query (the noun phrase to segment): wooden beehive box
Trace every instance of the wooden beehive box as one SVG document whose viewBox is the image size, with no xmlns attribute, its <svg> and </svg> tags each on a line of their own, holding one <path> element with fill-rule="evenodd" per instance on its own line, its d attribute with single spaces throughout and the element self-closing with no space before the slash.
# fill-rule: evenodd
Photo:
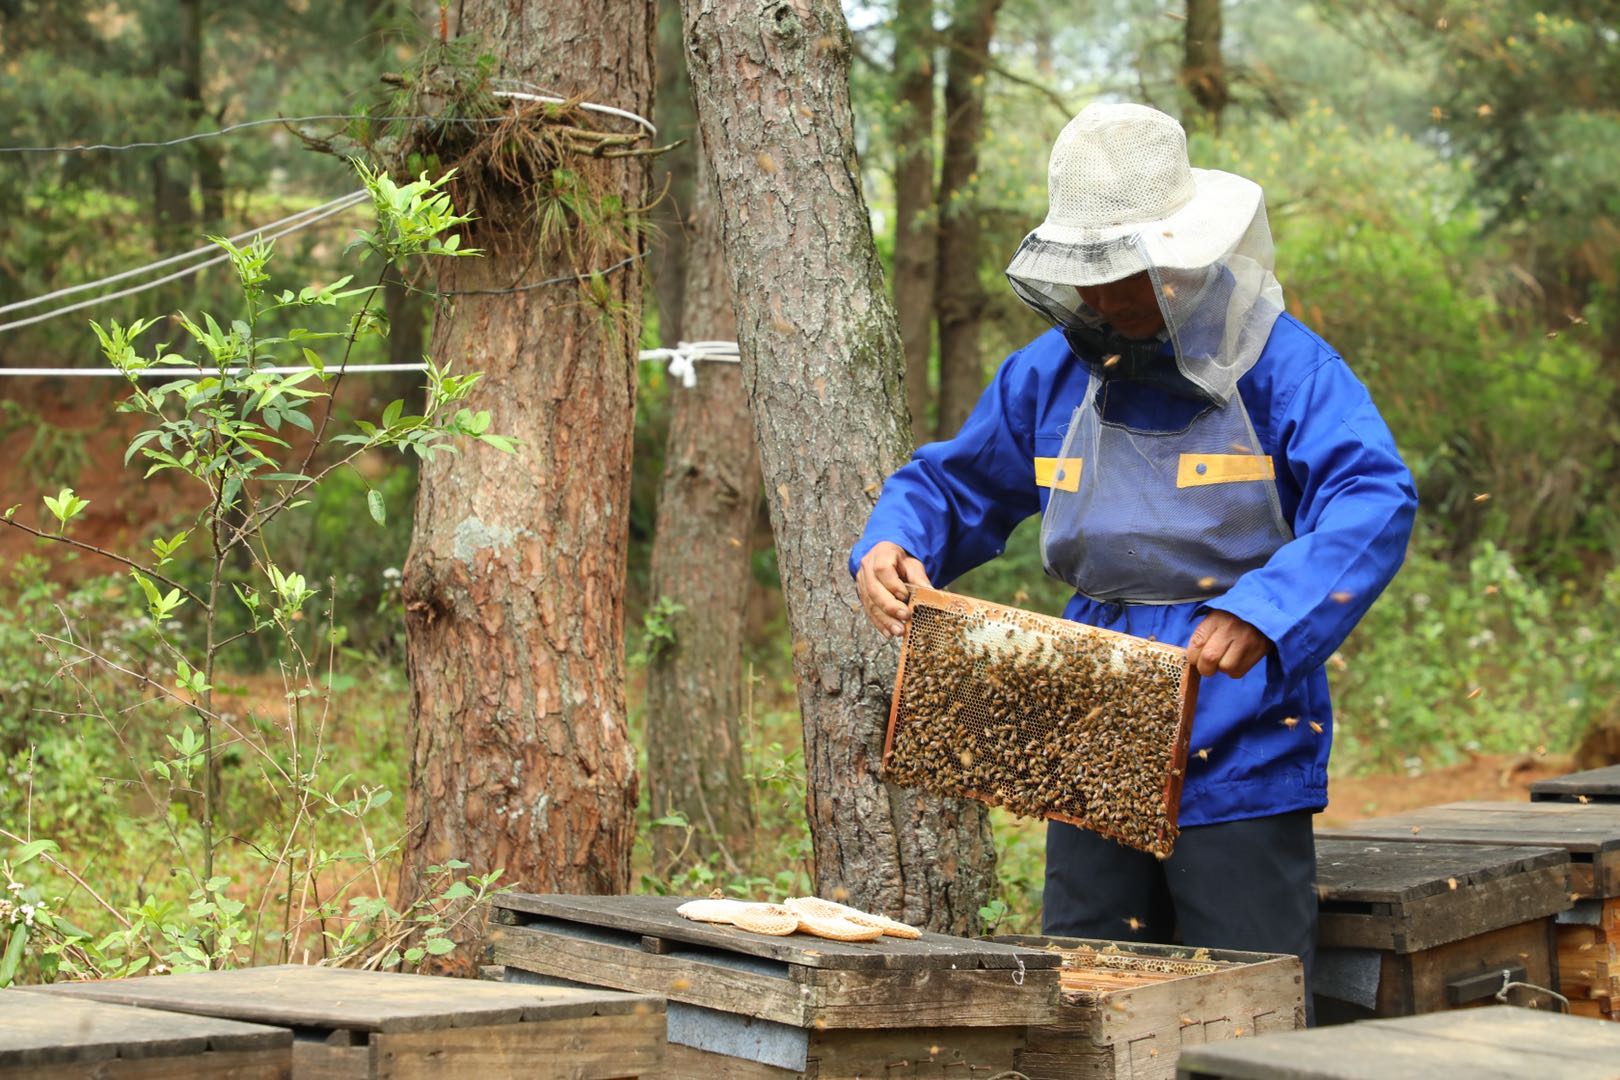
<svg viewBox="0 0 1620 1080">
<path fill-rule="evenodd" d="M 150 1080 L 178 1076 L 225 1080 L 285 1080 L 290 1076 L 293 1036 L 288 1030 L 217 1019 L 160 1013 L 85 1000 L 65 1000 L 19 990 L 0 990 L 0 1078 L 7 1080 L 79 1080 L 90 1076 L 103 1080 Z"/>
<path fill-rule="evenodd" d="M 1613 1080 L 1620 1072 L 1620 1028 L 1576 1017 L 1503 1005 L 1486 1008 L 1363 1022 L 1192 1048 L 1182 1056 L 1179 1080 L 1447 1080 L 1466 1077 L 1470 1080 Z"/>
<path fill-rule="evenodd" d="M 138 1006 L 153 1023 L 198 1022 L 197 1016 L 248 1020 L 287 1029 L 294 1080 L 357 1080 L 386 1077 L 390 1080 L 444 1080 L 444 1076 L 491 1078 L 543 1075 L 578 1080 L 652 1076 L 663 1065 L 664 1003 L 658 998 L 618 993 L 515 986 L 476 980 L 285 965 L 270 967 L 39 987 L 39 996 L 52 995 L 59 1007 L 106 1002 Z"/>
<path fill-rule="evenodd" d="M 1057 1021 L 1059 956 L 1040 950 L 929 933 L 911 941 L 887 937 L 871 943 L 840 943 L 800 934 L 776 938 L 681 918 L 675 911 L 685 898 L 646 896 L 598 897 L 510 894 L 497 897 L 489 935 L 493 961 L 505 966 L 508 980 L 605 987 L 664 995 L 669 999 L 666 1076 L 748 1078 L 836 1077 L 989 1076 L 1011 1068 L 1030 1025 Z"/>
<path fill-rule="evenodd" d="M 1430 842 L 1350 840 L 1320 835 L 1316 842 L 1319 907 L 1318 954 L 1314 981 L 1318 1021 L 1400 1016 L 1492 1002 L 1503 984 L 1502 971 L 1513 972 L 1512 980 L 1550 988 L 1556 984 L 1555 915 L 1570 906 L 1567 852 L 1558 848 L 1500 847 Z"/>
<path fill-rule="evenodd" d="M 1620 1019 L 1620 950 L 1620 804 L 1547 801 L 1526 803 L 1481 801 L 1454 803 L 1360 823 L 1321 834 L 1368 839 L 1550 847 L 1563 848 L 1570 856 L 1570 909 L 1558 915 L 1556 954 L 1576 962 L 1558 965 L 1559 991 L 1570 998 L 1572 1010 L 1583 1015 Z"/>
<path fill-rule="evenodd" d="M 1032 1027 L 1016 1070 L 1031 1080 L 1160 1080 L 1174 1076 L 1179 1053 L 1187 1046 L 1304 1027 L 1303 971 L 1298 957 L 1238 951 L 1046 937 L 997 937 L 999 942 L 1052 951 L 1061 957 L 1062 1010 L 1057 1023 Z"/>
<path fill-rule="evenodd" d="M 1533 782 L 1530 791 L 1531 801 L 1551 801 L 1585 803 L 1620 803 L 1620 764 Z"/>
</svg>

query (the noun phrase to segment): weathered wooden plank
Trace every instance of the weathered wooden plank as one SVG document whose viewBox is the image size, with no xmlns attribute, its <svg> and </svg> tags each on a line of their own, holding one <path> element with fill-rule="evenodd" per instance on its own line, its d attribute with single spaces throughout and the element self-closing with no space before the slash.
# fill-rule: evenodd
<svg viewBox="0 0 1620 1080">
<path fill-rule="evenodd" d="M 1103 954 L 1111 948 L 1130 959 L 1203 962 L 1214 969 L 1195 974 L 1100 970 L 1086 981 L 1093 988 L 1085 993 L 1065 993 L 1058 1022 L 1030 1027 L 1027 1045 L 1016 1069 L 1033 1080 L 1158 1080 L 1173 1077 L 1182 1045 L 1291 1029 L 1304 1024 L 1303 973 L 1298 958 L 1238 951 L 1058 938 L 1023 938 L 1023 943 L 1049 943 L 1067 950 L 1086 949 Z"/>
<path fill-rule="evenodd" d="M 293 1074 L 296 1080 L 356 1080 L 375 1076 L 375 1056 L 369 1042 L 359 1046 L 337 1046 L 301 1039 L 293 1044 Z"/>
<path fill-rule="evenodd" d="M 1522 1080 L 1525 1076 L 1544 1080 L 1613 1080 L 1615 1062 L 1598 1063 L 1549 1051 L 1555 1044 L 1537 1040 L 1533 1045 L 1507 1048 L 1401 1030 L 1388 1022 L 1366 1022 L 1188 1048 L 1182 1052 L 1178 1075 L 1185 1080 L 1434 1080 L 1439 1077 L 1468 1077 L 1472 1080 Z"/>
<path fill-rule="evenodd" d="M 986 1027 L 1055 1024 L 1060 1012 L 1058 971 L 1050 968 L 1026 971 L 1020 983 L 1014 981 L 1015 973 L 1004 969 L 947 972 L 901 971 L 876 973 L 818 970 L 810 977 L 811 993 L 810 1020 L 819 1028 L 886 1028 L 927 1026 Z"/>
<path fill-rule="evenodd" d="M 1329 887 L 1320 903 L 1318 942 L 1326 947 L 1390 949 L 1398 953 L 1411 953 L 1535 919 L 1549 918 L 1572 904 L 1564 852 L 1555 852 L 1557 862 L 1532 871 L 1470 884 L 1459 881 L 1456 889 L 1418 896 L 1410 900 L 1381 905 L 1343 901 Z"/>
<path fill-rule="evenodd" d="M 210 1051 L 178 1057 L 120 1058 L 101 1061 L 11 1068 L 0 1066 L 0 1080 L 172 1080 L 176 1077 L 184 1077 L 188 1080 L 290 1080 L 294 1076 L 286 1047 L 270 1050 Z"/>
<path fill-rule="evenodd" d="M 170 1058 L 216 1052 L 274 1051 L 289 1061 L 292 1037 L 286 1030 L 229 1021 L 140 1010 L 94 1001 L 72 1000 L 33 991 L 50 988 L 0 990 L 0 1068 L 29 1068 L 49 1065 L 104 1062 L 115 1059 Z"/>
<path fill-rule="evenodd" d="M 810 1023 L 810 986 L 791 977 L 789 964 L 746 957 L 734 958 L 694 949 L 649 954 L 608 934 L 592 934 L 593 927 L 552 922 L 539 926 L 512 927 L 492 925 L 487 933 L 495 961 L 511 968 L 628 991 L 662 995 L 671 999 L 804 1027 Z M 749 967 L 742 966 L 741 960 L 753 961 Z"/>
<path fill-rule="evenodd" d="M 1568 852 L 1557 846 L 1536 847 L 1498 846 L 1428 842 L 1409 839 L 1395 844 L 1318 834 L 1316 841 L 1318 894 L 1325 900 L 1399 904 L 1547 867 L 1568 865 Z"/>
<path fill-rule="evenodd" d="M 1459 802 L 1361 822 L 1317 834 L 1323 837 L 1412 842 L 1436 841 L 1496 846 L 1515 845 L 1564 848 L 1571 856 L 1571 892 L 1583 896 L 1620 896 L 1620 804 Z"/>
<path fill-rule="evenodd" d="M 35 988 L 38 992 L 187 1013 L 304 1028 L 397 1032 L 630 1013 L 646 1005 L 619 994 L 521 986 L 477 980 L 289 965 L 138 979 L 66 984 Z"/>
<path fill-rule="evenodd" d="M 464 1078 L 541 1075 L 558 1080 L 611 1080 L 654 1076 L 661 1070 L 664 1053 L 664 1014 L 649 1010 L 642 1014 L 595 1016 L 555 1021 L 440 1030 L 382 1033 L 375 1036 L 378 1080 L 443 1080 L 447 1065 Z"/>
<path fill-rule="evenodd" d="M 1482 1009 L 1455 1010 L 1404 1018 L 1399 1021 L 1400 1030 L 1453 1040 L 1505 1048 L 1536 1048 L 1545 1045 L 1560 1055 L 1609 1064 L 1620 1076 L 1620 1027 L 1582 1022 L 1555 1012 L 1519 1008 L 1494 1007 Z M 1377 1021 L 1380 1026 L 1390 1022 Z"/>
<path fill-rule="evenodd" d="M 1612 765 L 1533 782 L 1530 789 L 1532 801 L 1557 801 L 1578 802 L 1582 796 L 1597 802 L 1620 802 L 1620 765 Z"/>
<path fill-rule="evenodd" d="M 613 929 L 639 937 L 648 936 L 717 948 L 810 967 L 862 969 L 927 969 L 1016 968 L 1021 960 L 1026 968 L 1056 966 L 1056 960 L 1048 955 L 992 943 L 925 932 L 918 941 L 887 937 L 868 943 L 837 942 L 801 934 L 784 938 L 753 934 L 732 927 L 691 921 L 675 913 L 686 897 L 634 896 L 600 897 L 511 893 L 494 898 L 493 907 L 498 911 L 563 920 Z"/>
<path fill-rule="evenodd" d="M 1544 988 L 1554 988 L 1557 979 L 1550 921 L 1543 919 L 1505 928 L 1409 954 L 1384 953 L 1376 1010 L 1380 1017 L 1401 1017 L 1454 1007 L 1447 987 L 1455 981 L 1507 969 L 1522 968 L 1525 973 L 1522 981 Z"/>
<path fill-rule="evenodd" d="M 819 1033 L 812 1041 L 806 1077 L 822 1080 L 837 1078 L 936 1078 L 946 1080 L 1000 1075 L 1013 1069 L 1015 1058 L 1025 1043 L 1024 1028 L 947 1027 L 876 1030 L 866 1029 Z"/>
</svg>

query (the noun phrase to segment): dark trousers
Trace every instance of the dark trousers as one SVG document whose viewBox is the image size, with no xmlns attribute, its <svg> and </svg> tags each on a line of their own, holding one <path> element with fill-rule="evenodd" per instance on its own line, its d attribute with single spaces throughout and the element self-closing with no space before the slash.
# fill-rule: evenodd
<svg viewBox="0 0 1620 1080">
<path fill-rule="evenodd" d="M 1049 822 L 1042 924 L 1045 935 L 1162 943 L 1177 941 L 1188 946 L 1294 954 L 1304 962 L 1308 1016 L 1317 924 L 1314 841 L 1311 810 L 1183 829 L 1167 861 L 1127 848 L 1111 840 L 1061 822 Z"/>
</svg>

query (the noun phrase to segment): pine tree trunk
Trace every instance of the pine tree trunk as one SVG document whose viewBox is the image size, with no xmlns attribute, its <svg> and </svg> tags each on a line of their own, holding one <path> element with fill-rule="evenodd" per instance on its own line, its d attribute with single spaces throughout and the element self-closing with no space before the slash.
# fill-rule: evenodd
<svg viewBox="0 0 1620 1080">
<path fill-rule="evenodd" d="M 852 39 L 837 0 L 794 0 L 764 8 L 752 0 L 685 0 L 687 46 L 705 152 L 716 178 L 747 389 L 760 453 L 790 625 L 804 732 L 817 891 L 941 930 L 971 933 L 994 880 L 994 853 L 983 807 L 889 787 L 877 776 L 897 654 L 862 615 L 845 564 L 884 478 L 906 459 L 910 445 L 902 380 L 903 357 L 892 306 L 886 295 L 855 159 L 848 78 Z"/>
<path fill-rule="evenodd" d="M 680 0 L 658 0 L 657 59 L 658 78 L 655 121 L 663 143 L 688 140 L 654 160 L 654 192 L 668 191 L 653 213 L 657 230 L 649 263 L 658 307 L 660 344 L 672 346 L 692 336 L 686 325 L 685 308 L 691 223 L 694 212 L 695 170 L 694 117 L 682 43 Z"/>
<path fill-rule="evenodd" d="M 679 811 L 694 830 L 689 848 L 678 828 L 658 828 L 653 833 L 655 868 L 663 874 L 678 857 L 701 861 L 718 852 L 733 870 L 749 845 L 755 820 L 744 763 L 741 727 L 743 638 L 750 569 L 750 535 L 759 499 L 760 472 L 746 396 L 738 364 L 700 361 L 695 386 L 671 385 L 670 424 L 651 561 L 651 601 L 680 606 L 667 617 L 674 631 L 674 642 L 657 653 L 649 666 L 646 710 L 649 804 L 655 817 Z M 691 340 L 735 340 L 736 330 L 716 208 L 706 168 L 698 161 L 688 248 L 686 322 Z"/>
<path fill-rule="evenodd" d="M 403 898 L 415 895 L 428 866 L 459 857 L 482 871 L 504 866 L 507 881 L 528 890 L 613 893 L 627 890 L 636 793 L 635 760 L 625 724 L 622 633 L 633 418 L 642 281 L 638 263 L 604 276 L 611 316 L 574 285 L 456 298 L 435 322 L 431 352 L 437 362 L 486 373 L 470 406 L 492 412 L 492 429 L 524 440 L 516 456 L 479 448 L 437 457 L 422 466 L 413 541 L 405 572 L 412 731 L 408 815 L 412 826 L 402 877 Z M 647 115 L 653 88 L 653 15 L 650 0 L 465 0 L 453 33 L 476 38 L 498 61 L 499 74 Z M 439 280 L 445 291 L 495 289 L 577 271 L 557 244 L 511 243 L 479 258 L 447 260 Z M 646 158 L 573 161 L 577 170 L 602 170 L 626 207 L 646 203 Z"/>
<path fill-rule="evenodd" d="M 1184 30 L 1184 55 L 1181 81 L 1203 115 L 1204 122 L 1215 130 L 1219 130 L 1222 113 L 1230 98 L 1221 47 L 1222 25 L 1221 0 L 1187 0 Z"/>
<path fill-rule="evenodd" d="M 973 189 L 978 169 L 978 150 L 984 127 L 984 66 L 1001 0 L 956 0 L 947 36 L 948 52 L 944 97 L 945 129 L 939 200 L 940 211 L 939 270 L 936 301 L 940 340 L 940 384 L 937 433 L 940 438 L 952 437 L 966 420 L 984 386 L 984 364 L 979 342 L 980 324 L 988 298 L 978 276 L 982 233 Z"/>
<path fill-rule="evenodd" d="M 906 390 L 914 442 L 927 442 L 928 373 L 932 347 L 933 299 L 936 275 L 938 222 L 935 205 L 934 98 L 933 27 L 934 0 L 900 0 L 895 21 L 895 60 L 896 98 L 901 114 L 894 135 L 895 154 L 896 225 L 894 245 L 894 300 L 906 361 Z"/>
</svg>

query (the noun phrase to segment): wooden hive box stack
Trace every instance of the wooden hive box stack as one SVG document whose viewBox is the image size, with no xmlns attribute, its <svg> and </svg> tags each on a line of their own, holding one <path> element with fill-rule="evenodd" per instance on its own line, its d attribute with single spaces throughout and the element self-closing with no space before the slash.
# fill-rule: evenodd
<svg viewBox="0 0 1620 1080">
<path fill-rule="evenodd" d="M 1581 899 L 1559 919 L 1559 962 L 1566 986 L 1573 990 L 1573 1006 L 1578 1013 L 1620 1020 L 1620 896 Z M 1531 801 L 1590 804 L 1620 804 L 1620 764 L 1535 782 L 1531 788 Z"/>
<path fill-rule="evenodd" d="M 223 1080 L 285 1080 L 290 1076 L 293 1035 L 284 1029 L 193 1016 L 167 1015 L 92 1001 L 55 999 L 21 990 L 0 990 L 0 1078 L 7 1080 L 80 1080 L 89 1076 L 104 1080 L 153 1080 L 178 1076 Z"/>
<path fill-rule="evenodd" d="M 1016 1069 L 1030 1080 L 1163 1080 L 1175 1076 L 1178 1058 L 1184 1047 L 1304 1027 L 1303 973 L 1299 958 L 1260 953 L 1047 937 L 1001 937 L 993 940 L 1052 951 L 1061 957 L 1062 1012 L 1057 1023 L 1032 1028 Z"/>
<path fill-rule="evenodd" d="M 1508 845 L 1563 848 L 1570 858 L 1569 909 L 1558 916 L 1554 951 L 1559 992 L 1570 999 L 1572 1011 L 1585 1016 L 1620 1019 L 1620 982 L 1612 960 L 1620 924 L 1620 803 L 1545 801 L 1524 803 L 1483 801 L 1454 803 L 1358 823 L 1320 835 L 1401 842 L 1425 841 L 1494 846 Z"/>
<path fill-rule="evenodd" d="M 1439 1080 L 1461 1076 L 1473 1080 L 1613 1080 L 1620 1068 L 1620 1028 L 1575 1017 L 1502 1005 L 1484 1008 L 1364 1022 L 1194 1048 L 1184 1054 L 1178 1076 L 1183 1080 Z"/>
<path fill-rule="evenodd" d="M 1366 841 L 1317 836 L 1318 946 L 1315 986 L 1318 1022 L 1407 1015 L 1490 1002 L 1502 987 L 1502 971 L 1511 971 L 1513 980 L 1550 988 L 1555 982 L 1554 918 L 1570 906 L 1567 853 L 1561 848 L 1502 847 L 1416 841 Z"/>
<path fill-rule="evenodd" d="M 291 1048 L 292 1080 L 443 1080 L 448 1075 L 483 1080 L 540 1075 L 573 1080 L 615 1080 L 656 1075 L 663 1062 L 664 1003 L 656 998 L 617 993 L 503 985 L 474 980 L 285 965 L 272 967 L 37 987 L 31 995 L 60 1009 L 107 1002 L 138 1006 L 150 1024 L 219 1022 L 198 1017 L 242 1019 L 280 1027 Z"/>
<path fill-rule="evenodd" d="M 497 897 L 489 935 L 493 962 L 505 966 L 508 981 L 616 988 L 668 997 L 668 1045 L 664 1075 L 673 1078 L 724 1077 L 728 1080 L 852 1077 L 968 1077 L 993 1075 L 1012 1068 L 1029 1026 L 1054 1023 L 1058 1017 L 1058 956 L 1047 951 L 925 933 L 918 941 L 886 937 L 870 943 L 837 942 L 800 934 L 778 938 L 683 918 L 675 912 L 684 898 L 647 896 L 600 897 L 508 894 Z"/>
</svg>

